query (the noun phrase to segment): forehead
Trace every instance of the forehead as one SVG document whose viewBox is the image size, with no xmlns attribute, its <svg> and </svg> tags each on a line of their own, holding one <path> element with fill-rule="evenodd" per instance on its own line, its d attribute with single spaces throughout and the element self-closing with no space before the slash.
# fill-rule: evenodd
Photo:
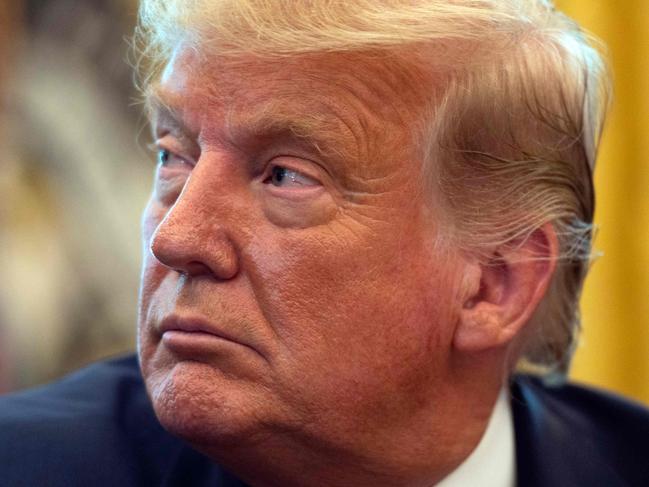
<svg viewBox="0 0 649 487">
<path fill-rule="evenodd" d="M 178 47 L 162 74 L 160 82 L 152 87 L 154 94 L 167 93 L 171 95 L 182 95 L 190 93 L 194 96 L 201 96 L 215 104 L 243 105 L 269 99 L 269 91 L 274 98 L 306 103 L 321 101 L 331 95 L 336 95 L 342 105 L 349 103 L 353 98 L 387 118 L 406 111 L 401 109 L 405 102 L 411 110 L 413 105 L 421 101 L 426 80 L 415 64 L 396 54 L 350 53 L 330 53 L 308 54 L 287 57 L 231 56 L 208 55 L 191 49 Z"/>
<path fill-rule="evenodd" d="M 404 146 L 404 137 L 411 138 L 413 125 L 417 120 L 426 96 L 426 79 L 413 64 L 399 57 L 364 53 L 337 53 L 304 55 L 284 58 L 226 57 L 201 55 L 192 49 L 177 49 L 159 81 L 149 88 L 148 103 L 153 122 L 170 118 L 181 120 L 188 130 L 209 137 L 232 138 L 243 127 L 261 132 L 290 131 L 307 139 L 314 137 L 324 142 L 333 142 L 339 151 L 348 150 L 346 157 L 368 158 L 380 142 L 383 151 L 388 143 Z"/>
</svg>

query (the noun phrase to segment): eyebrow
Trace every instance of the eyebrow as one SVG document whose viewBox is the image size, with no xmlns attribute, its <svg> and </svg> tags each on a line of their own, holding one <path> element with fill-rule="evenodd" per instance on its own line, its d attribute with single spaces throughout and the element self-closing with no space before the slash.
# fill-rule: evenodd
<svg viewBox="0 0 649 487">
<path fill-rule="evenodd" d="M 340 118 L 321 109 L 309 111 L 297 110 L 295 106 L 291 107 L 282 100 L 270 100 L 253 112 L 231 110 L 226 117 L 225 125 L 227 137 L 231 140 L 246 143 L 252 143 L 266 140 L 284 142 L 291 142 L 301 147 L 315 152 L 324 157 L 331 158 L 349 158 L 354 156 L 349 149 L 350 143 L 355 141 L 348 126 L 342 123 Z"/>
<path fill-rule="evenodd" d="M 176 102 L 173 95 L 165 91 L 158 85 L 152 85 L 146 90 L 144 104 L 147 117 L 150 123 L 153 137 L 157 138 L 156 129 L 161 124 L 170 129 L 188 136 L 193 133 L 185 123 L 182 109 L 180 108 L 181 104 Z"/>
</svg>

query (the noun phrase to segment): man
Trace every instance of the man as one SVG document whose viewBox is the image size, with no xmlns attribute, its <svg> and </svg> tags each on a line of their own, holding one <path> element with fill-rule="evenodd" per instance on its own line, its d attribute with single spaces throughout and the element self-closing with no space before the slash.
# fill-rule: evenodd
<svg viewBox="0 0 649 487">
<path fill-rule="evenodd" d="M 544 368 L 555 380 L 567 366 L 577 320 L 577 299 L 588 263 L 594 202 L 591 174 L 605 105 L 605 76 L 600 59 L 576 26 L 543 1 L 196 1 L 143 1 L 140 32 L 145 63 L 142 78 L 158 156 L 154 188 L 143 218 L 144 257 L 139 315 L 138 352 L 142 377 L 132 357 L 94 366 L 53 386 L 7 398 L 2 407 L 2 477 L 10 485 L 240 485 L 264 486 L 647 485 L 649 417 L 639 406 L 572 386 L 548 388 L 535 378 L 511 375 L 517 366 Z"/>
</svg>

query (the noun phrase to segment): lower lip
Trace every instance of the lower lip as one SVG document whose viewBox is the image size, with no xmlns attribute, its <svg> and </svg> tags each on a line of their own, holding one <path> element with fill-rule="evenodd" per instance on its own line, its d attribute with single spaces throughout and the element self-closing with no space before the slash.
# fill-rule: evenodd
<svg viewBox="0 0 649 487">
<path fill-rule="evenodd" d="M 166 348 L 179 353 L 198 353 L 213 352 L 218 349 L 222 349 L 226 346 L 236 345 L 236 343 L 221 337 L 211 334 L 203 332 L 192 332 L 176 330 L 170 330 L 163 333 L 162 338 L 162 342 Z"/>
</svg>

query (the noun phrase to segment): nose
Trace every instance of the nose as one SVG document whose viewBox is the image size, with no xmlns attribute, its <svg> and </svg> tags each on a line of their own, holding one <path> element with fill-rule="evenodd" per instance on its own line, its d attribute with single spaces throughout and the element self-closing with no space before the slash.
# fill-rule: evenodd
<svg viewBox="0 0 649 487">
<path fill-rule="evenodd" d="M 216 279 L 227 280 L 236 276 L 239 270 L 239 261 L 236 249 L 222 222 L 223 196 L 219 197 L 221 204 L 216 204 L 198 188 L 193 186 L 190 180 L 181 194 L 154 231 L 150 244 L 150 252 L 160 263 L 178 272 L 189 276 L 210 275 Z"/>
</svg>

